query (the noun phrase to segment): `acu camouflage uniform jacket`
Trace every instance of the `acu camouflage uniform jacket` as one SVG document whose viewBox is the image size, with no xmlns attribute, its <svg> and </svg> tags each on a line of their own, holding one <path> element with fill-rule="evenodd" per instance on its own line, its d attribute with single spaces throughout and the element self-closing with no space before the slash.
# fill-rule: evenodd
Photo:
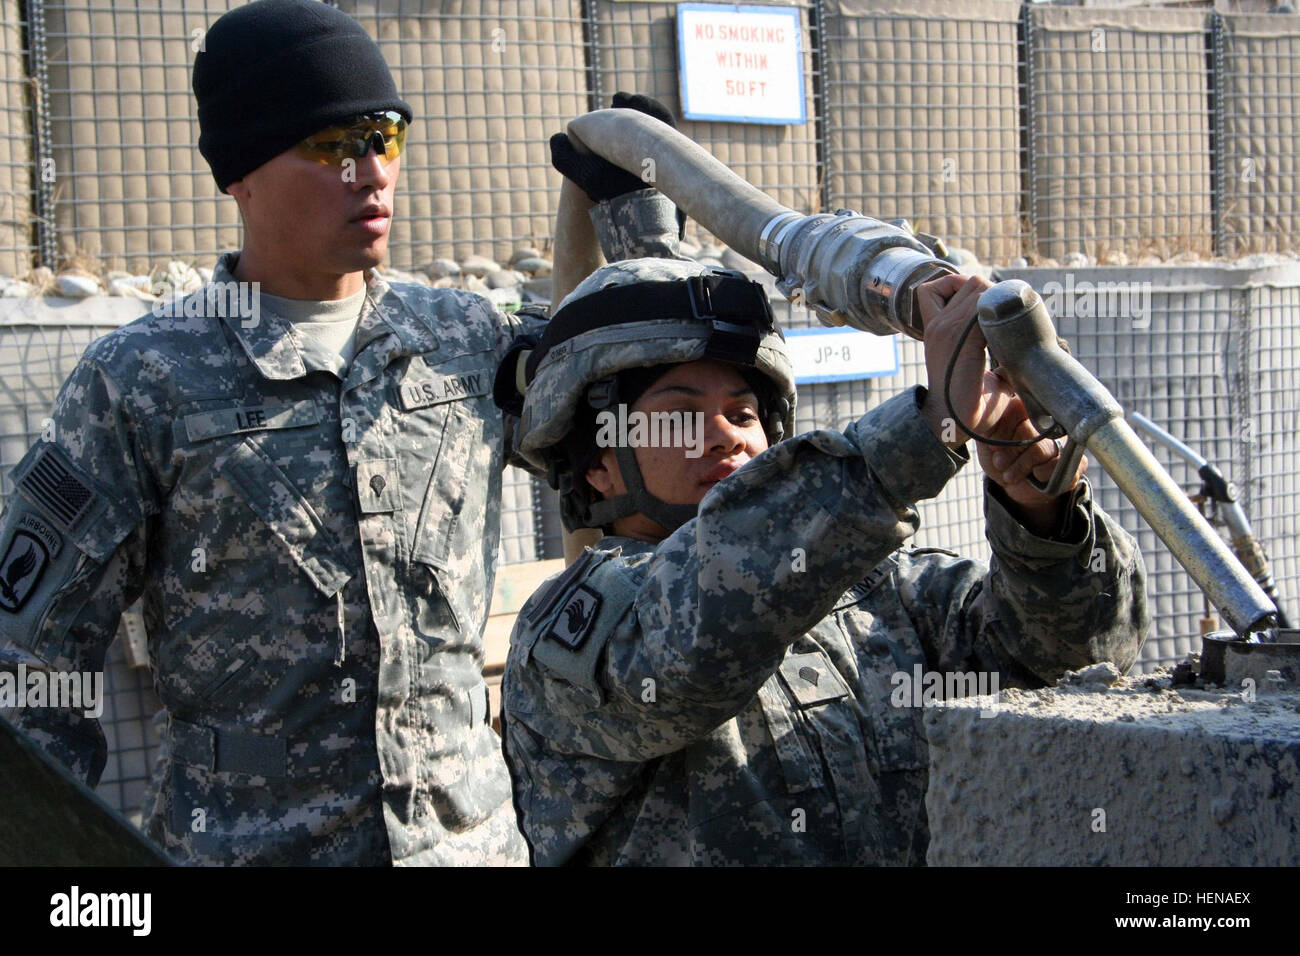
<svg viewBox="0 0 1300 956">
<path fill-rule="evenodd" d="M 504 736 L 521 823 L 537 864 L 921 864 L 925 860 L 927 757 L 920 707 L 891 704 L 899 672 L 996 672 L 1001 686 L 1040 686 L 1067 670 L 1105 659 L 1130 667 L 1148 627 L 1143 565 L 1133 540 L 1096 506 L 1085 483 L 1074 491 L 1062 540 L 1037 538 L 1012 518 L 992 491 L 986 491 L 987 532 L 994 554 L 991 570 L 943 551 L 899 549 L 918 524 L 911 502 L 937 495 L 963 460 L 940 444 L 918 413 L 919 390 L 912 390 L 868 413 L 845 432 L 816 431 L 777 444 L 708 492 L 697 516 L 658 545 L 611 537 L 531 598 L 516 622 L 504 682 Z"/>
<path fill-rule="evenodd" d="M 12 473 L 17 488 L 0 528 L 0 572 L 9 590 L 0 599 L 0 635 L 53 670 L 98 671 L 124 607 L 142 592 L 155 685 L 168 713 L 165 774 L 146 829 L 180 859 L 207 863 L 460 864 L 525 862 L 498 740 L 490 726 L 481 641 L 498 548 L 504 425 L 489 392 L 499 357 L 522 327 L 473 294 L 408 285 L 390 286 L 372 273 L 351 366 L 268 310 L 238 316 L 202 291 L 165 314 L 146 316 L 91 345 L 54 405 L 54 441 L 37 443 Z M 21 727 L 93 785 L 106 762 L 105 740 L 98 722 L 69 711 L 28 708 L 17 715 Z M 226 256 L 208 289 L 232 288 L 234 257 Z"/>
</svg>

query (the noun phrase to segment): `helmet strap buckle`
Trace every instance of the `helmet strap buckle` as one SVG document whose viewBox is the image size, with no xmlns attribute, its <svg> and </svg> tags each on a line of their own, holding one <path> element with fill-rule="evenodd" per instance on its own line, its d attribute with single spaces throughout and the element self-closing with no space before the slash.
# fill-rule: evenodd
<svg viewBox="0 0 1300 956">
<path fill-rule="evenodd" d="M 610 376 L 592 383 L 587 389 L 587 402 L 593 409 L 606 409 L 615 401 L 615 389 L 616 381 L 614 377 Z"/>
<path fill-rule="evenodd" d="M 693 317 L 711 324 L 711 333 L 705 348 L 704 357 L 744 365 L 754 365 L 763 334 L 774 327 L 774 318 L 767 298 L 761 287 L 734 271 L 716 269 L 702 275 L 686 279 L 686 288 Z"/>
</svg>

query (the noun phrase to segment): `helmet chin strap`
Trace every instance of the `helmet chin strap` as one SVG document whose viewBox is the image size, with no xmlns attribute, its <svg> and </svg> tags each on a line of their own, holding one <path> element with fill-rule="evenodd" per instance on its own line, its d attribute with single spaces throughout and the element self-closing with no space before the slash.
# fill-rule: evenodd
<svg viewBox="0 0 1300 956">
<path fill-rule="evenodd" d="M 697 514 L 699 504 L 669 504 L 651 494 L 646 488 L 633 448 L 621 444 L 614 450 L 627 491 L 623 494 L 595 502 L 590 506 L 589 513 L 592 524 L 599 526 L 612 525 L 614 521 L 640 513 L 659 524 L 670 534 Z"/>
<path fill-rule="evenodd" d="M 561 490 L 562 516 L 571 531 L 584 527 L 606 527 L 621 519 L 641 514 L 656 522 L 670 534 L 697 515 L 699 504 L 669 504 L 648 492 L 632 446 L 620 445 L 615 448 L 616 459 L 627 491 L 623 494 L 595 501 L 585 508 L 585 514 L 572 514 L 574 498 L 570 493 L 574 482 L 585 481 L 585 476 L 569 474 Z M 783 416 L 789 412 L 789 403 L 782 397 L 776 397 L 774 409 L 769 413 L 766 430 L 769 443 L 774 444 L 784 437 Z M 594 392 L 597 396 L 592 402 L 593 407 L 607 408 L 618 402 L 618 386 L 616 378 Z"/>
</svg>

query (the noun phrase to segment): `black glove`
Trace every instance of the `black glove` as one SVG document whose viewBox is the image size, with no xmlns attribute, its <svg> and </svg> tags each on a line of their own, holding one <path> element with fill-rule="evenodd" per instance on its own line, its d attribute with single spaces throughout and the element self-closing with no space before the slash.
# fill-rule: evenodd
<svg viewBox="0 0 1300 956">
<path fill-rule="evenodd" d="M 558 133 L 550 138 L 551 161 L 554 167 L 583 190 L 593 202 L 601 202 L 629 192 L 652 187 L 654 183 L 647 183 L 638 176 L 620 168 L 594 153 L 579 154 L 566 133 Z M 618 92 L 612 99 L 611 108 L 633 109 L 645 113 L 675 129 L 676 123 L 671 113 L 661 102 L 648 96 Z M 686 215 L 678 208 L 679 235 L 684 235 Z"/>
</svg>

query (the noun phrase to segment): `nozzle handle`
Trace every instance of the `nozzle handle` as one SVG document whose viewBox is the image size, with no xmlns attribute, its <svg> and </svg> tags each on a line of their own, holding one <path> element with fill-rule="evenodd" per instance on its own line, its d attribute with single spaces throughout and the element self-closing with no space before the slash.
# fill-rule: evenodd
<svg viewBox="0 0 1300 956">
<path fill-rule="evenodd" d="M 1036 490 L 1050 497 L 1055 497 L 1063 493 L 1075 474 L 1084 454 L 1084 446 L 1078 443 L 1072 438 L 1067 438 L 1060 458 L 1049 480 L 1045 482 L 1040 481 L 1030 473 L 1027 480 Z"/>
<path fill-rule="evenodd" d="M 1059 345 L 1055 326 L 1039 294 L 1022 280 L 1006 280 L 985 291 L 979 299 L 979 319 L 990 353 L 1020 394 L 1030 396 L 1060 424 L 1080 450 L 1085 447 L 1101 465 L 1237 633 L 1243 636 L 1270 625 L 1275 619 L 1276 607 L 1125 421 L 1122 408 L 1105 387 Z"/>
</svg>

